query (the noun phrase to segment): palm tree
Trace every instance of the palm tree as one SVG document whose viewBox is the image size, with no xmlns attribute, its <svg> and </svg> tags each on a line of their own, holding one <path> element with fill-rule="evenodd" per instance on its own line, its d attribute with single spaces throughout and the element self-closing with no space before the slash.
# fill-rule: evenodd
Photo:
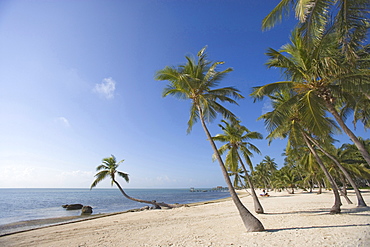
<svg viewBox="0 0 370 247">
<path fill-rule="evenodd" d="M 283 138 L 288 137 L 288 142 L 286 152 L 289 153 L 291 149 L 301 147 L 303 143 L 308 147 L 311 152 L 330 183 L 335 197 L 335 203 L 331 209 L 331 213 L 340 213 L 340 208 L 341 204 L 337 186 L 334 180 L 323 163 L 316 150 L 307 137 L 309 134 L 306 132 L 312 133 L 320 137 L 331 138 L 332 132 L 335 127 L 334 123 L 327 118 L 320 112 L 320 108 L 315 108 L 317 112 L 316 120 L 321 128 L 312 128 L 312 122 L 306 120 L 301 116 L 305 113 L 299 105 L 299 104 L 292 104 L 292 100 L 295 103 L 296 98 L 294 96 L 292 91 L 285 90 L 280 92 L 275 92 L 273 96 L 269 96 L 273 101 L 274 110 L 259 117 L 265 120 L 265 124 L 270 133 L 267 137 L 271 141 L 276 138 Z"/>
<path fill-rule="evenodd" d="M 331 209 L 330 213 L 333 214 L 337 214 L 341 212 L 340 206 L 342 205 L 339 194 L 339 189 L 334 179 L 325 166 L 322 161 L 316 150 L 309 141 L 308 136 L 310 136 L 302 131 L 302 134 L 305 142 L 307 146 L 308 147 L 315 158 L 320 167 L 323 171 L 326 177 L 329 181 L 333 190 L 334 195 L 335 197 L 335 201 L 333 206 Z"/>
<path fill-rule="evenodd" d="M 342 59 L 341 48 L 338 44 L 338 33 L 327 33 L 321 37 L 317 37 L 315 44 L 307 45 L 302 38 L 298 29 L 292 32 L 291 42 L 278 51 L 271 48 L 267 54 L 270 58 L 267 64 L 271 67 L 282 69 L 288 80 L 268 84 L 260 87 L 256 87 L 252 94 L 256 99 L 260 99 L 267 95 L 271 95 L 275 92 L 286 90 L 290 90 L 293 92 L 290 104 L 297 104 L 302 114 L 302 120 L 310 124 L 310 130 L 314 132 L 319 131 L 320 127 L 321 119 L 325 117 L 325 112 L 329 111 L 342 129 L 351 139 L 359 150 L 366 161 L 370 166 L 370 155 L 354 133 L 348 127 L 339 113 L 337 108 L 341 106 L 347 95 L 356 92 L 369 93 L 370 87 L 368 82 L 369 70 L 364 70 L 354 66 L 350 66 L 347 62 Z"/>
<path fill-rule="evenodd" d="M 221 170 L 226 183 L 228 187 L 232 198 L 239 212 L 247 231 L 263 231 L 264 228 L 260 221 L 250 213 L 246 207 L 242 204 L 233 187 L 222 159 L 207 127 L 206 123 L 216 118 L 217 114 L 221 113 L 224 118 L 229 118 L 235 115 L 219 103 L 225 102 L 237 104 L 234 99 L 239 99 L 243 97 L 238 90 L 232 87 L 216 88 L 223 77 L 232 70 L 231 68 L 221 71 L 216 71 L 216 67 L 225 62 L 211 62 L 206 60 L 205 47 L 197 53 L 197 60 L 186 56 L 187 64 L 176 67 L 166 67 L 156 73 L 155 79 L 162 81 L 169 81 L 169 85 L 163 90 L 163 97 L 171 95 L 181 99 L 191 100 L 190 118 L 188 122 L 188 133 L 190 132 L 195 122 L 200 120 L 208 140 L 218 161 Z"/>
<path fill-rule="evenodd" d="M 241 154 L 249 165 L 251 172 L 253 167 L 252 163 L 250 159 L 253 155 L 251 150 L 259 154 L 261 153 L 258 148 L 248 141 L 250 139 L 262 139 L 262 135 L 257 132 L 253 132 L 249 131 L 246 127 L 241 125 L 239 120 L 232 119 L 229 123 L 222 119 L 224 126 L 221 124 L 219 125 L 223 131 L 223 134 L 218 134 L 212 139 L 222 142 L 227 142 L 222 146 L 218 150 L 221 155 L 228 151 L 225 162 L 226 165 L 230 171 L 237 171 L 240 164 L 244 172 L 247 181 L 251 189 L 251 192 L 254 203 L 255 213 L 264 213 L 263 207 L 262 207 L 255 192 L 253 183 L 250 177 L 242 159 L 241 158 Z"/>
<path fill-rule="evenodd" d="M 276 159 L 269 157 L 271 156 L 266 155 L 262 161 L 262 162 L 265 166 L 267 170 L 271 173 L 272 176 L 277 169 L 277 165 L 275 161 L 274 160 Z"/>
<path fill-rule="evenodd" d="M 370 168 L 364 160 L 360 153 L 359 153 L 357 148 L 352 144 L 343 144 L 341 147 L 337 148 L 335 155 L 339 161 L 351 175 L 354 179 L 358 187 L 363 186 L 368 186 L 370 179 Z M 370 139 L 365 140 L 361 139 L 360 140 L 369 151 L 370 147 Z"/>
<path fill-rule="evenodd" d="M 348 60 L 356 60 L 360 51 L 356 48 L 366 39 L 367 31 L 369 27 L 369 20 L 368 16 L 370 5 L 368 0 L 285 0 L 281 0 L 277 6 L 262 20 L 262 29 L 268 29 L 273 27 L 282 20 L 283 16 L 289 14 L 291 8 L 294 8 L 295 15 L 299 22 L 299 27 L 305 39 L 311 42 L 320 37 L 328 26 L 332 29 L 339 33 L 340 37 L 339 42 L 341 45 L 342 52 Z"/>
<path fill-rule="evenodd" d="M 90 190 L 95 187 L 97 186 L 97 184 L 106 178 L 110 177 L 111 179 L 111 185 L 115 184 L 126 198 L 137 202 L 143 203 L 150 204 L 154 205 L 155 208 L 161 208 L 161 206 L 172 208 L 173 206 L 170 205 L 165 203 L 158 203 L 155 201 L 149 201 L 138 199 L 131 197 L 125 193 L 121 186 L 116 179 L 116 176 L 123 178 L 126 182 L 129 182 L 129 175 L 126 173 L 117 170 L 118 167 L 124 160 L 117 162 L 115 156 L 111 154 L 111 157 L 104 158 L 101 163 L 95 170 L 99 172 L 95 175 L 96 179 L 93 182 L 90 187 Z"/>
<path fill-rule="evenodd" d="M 294 194 L 294 189 L 295 189 L 298 182 L 298 177 L 296 173 L 295 169 L 292 169 L 286 166 L 284 166 L 280 170 L 279 169 L 281 182 L 287 190 L 289 194 Z M 291 190 L 290 192 L 288 189 L 289 187 Z"/>
<path fill-rule="evenodd" d="M 288 167 L 290 169 L 295 171 L 295 175 L 297 175 L 298 179 L 297 183 L 300 187 L 305 188 L 309 188 L 309 192 L 313 192 L 313 188 L 319 179 L 322 173 L 320 173 L 320 168 L 314 158 L 312 154 L 306 146 L 298 146 L 300 147 L 293 148 L 288 152 L 283 153 L 288 157 L 285 158 L 284 167 Z"/>
<path fill-rule="evenodd" d="M 267 168 L 265 163 L 261 162 L 260 163 L 256 165 L 256 166 L 252 172 L 253 181 L 257 184 L 259 188 L 263 188 L 267 190 L 270 188 L 271 188 L 271 179 L 272 175 L 271 171 Z"/>
<path fill-rule="evenodd" d="M 243 182 L 244 179 L 245 181 L 244 171 L 241 169 L 239 168 L 235 171 L 228 171 L 228 175 L 231 177 L 234 177 L 233 183 L 233 187 L 238 189 L 239 188 L 246 188 Z"/>
<path fill-rule="evenodd" d="M 364 200 L 357 186 L 347 171 L 340 163 L 336 157 L 324 149 L 319 143 L 320 142 L 316 140 L 309 136 L 306 137 L 322 152 L 335 163 L 335 165 L 339 168 L 351 185 L 355 192 L 358 200 L 358 207 L 367 207 L 367 205 Z"/>
</svg>

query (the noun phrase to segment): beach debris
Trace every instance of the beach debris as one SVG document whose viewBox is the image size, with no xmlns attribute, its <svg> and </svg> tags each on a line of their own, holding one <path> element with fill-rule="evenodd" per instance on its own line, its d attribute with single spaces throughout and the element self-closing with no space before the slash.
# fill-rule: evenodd
<svg viewBox="0 0 370 247">
<path fill-rule="evenodd" d="M 91 214 L 92 214 L 93 211 L 91 206 L 83 206 L 81 212 L 82 215 Z"/>
<path fill-rule="evenodd" d="M 66 210 L 75 210 L 82 209 L 83 205 L 81 204 L 66 204 L 61 206 L 64 208 L 66 208 Z"/>
</svg>

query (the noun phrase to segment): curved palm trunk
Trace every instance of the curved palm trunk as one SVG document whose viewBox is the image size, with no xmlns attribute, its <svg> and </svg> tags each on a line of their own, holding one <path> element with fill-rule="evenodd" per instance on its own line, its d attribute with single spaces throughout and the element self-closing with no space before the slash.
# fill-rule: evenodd
<svg viewBox="0 0 370 247">
<path fill-rule="evenodd" d="M 340 163 L 337 159 L 320 146 L 315 140 L 308 135 L 307 134 L 307 138 L 313 143 L 328 157 L 333 161 L 342 172 L 353 188 L 357 197 L 358 205 L 358 207 L 367 207 L 367 205 L 364 200 L 357 186 L 349 174 L 346 170 Z"/>
<path fill-rule="evenodd" d="M 304 141 L 305 139 L 306 144 L 315 158 L 319 165 L 323 171 L 325 175 L 328 179 L 330 183 L 333 190 L 334 195 L 335 199 L 334 205 L 332 207 L 330 211 L 331 214 L 336 214 L 340 213 L 341 209 L 340 210 L 341 202 L 340 197 L 337 187 L 338 189 L 338 187 L 330 174 L 323 163 L 322 162 L 316 151 L 314 150 L 305 133 L 303 133 Z"/>
<path fill-rule="evenodd" d="M 126 198 L 131 200 L 134 201 L 147 204 L 152 204 L 157 209 L 161 209 L 161 206 L 172 208 L 172 206 L 165 203 L 157 203 L 157 202 L 153 200 L 154 201 L 149 201 L 138 199 L 131 197 L 125 193 L 125 192 L 120 185 L 114 178 L 113 181 L 117 186 L 121 192 Z"/>
<path fill-rule="evenodd" d="M 335 180 L 331 174 L 329 172 L 329 174 L 331 178 L 333 182 L 334 180 L 335 188 L 333 188 L 334 191 L 334 189 L 339 192 L 340 192 L 340 195 L 344 197 L 346 200 L 348 204 L 353 204 L 350 200 L 347 195 L 343 193 L 343 192 L 339 187 L 335 181 Z M 341 205 L 343 204 L 341 203 L 340 203 Z"/>
<path fill-rule="evenodd" d="M 264 231 L 265 230 L 261 222 L 254 216 L 249 211 L 242 203 L 236 193 L 223 162 L 215 144 L 207 127 L 204 121 L 202 114 L 201 114 L 200 118 L 202 125 L 202 126 L 209 141 L 216 156 L 222 172 L 226 183 L 233 201 L 238 210 L 247 231 L 250 232 Z M 199 110 L 200 114 L 202 112 L 200 108 Z"/>
<path fill-rule="evenodd" d="M 255 192 L 254 186 L 251 180 L 247 170 L 242 160 L 238 153 L 238 158 L 241 165 L 245 173 L 245 175 L 251 189 L 251 193 L 254 203 L 255 212 L 261 214 L 265 213 L 264 212 L 262 205 L 261 205 L 259 200 Z"/>
<path fill-rule="evenodd" d="M 349 129 L 340 116 L 337 111 L 331 103 L 326 102 L 326 107 L 327 105 L 328 110 L 334 117 L 343 130 L 350 138 L 356 146 L 361 154 L 364 158 L 368 165 L 370 165 L 370 156 L 369 154 L 362 143 L 359 140 L 353 132 Z"/>
<path fill-rule="evenodd" d="M 340 179 L 343 185 L 343 189 L 340 189 L 341 196 L 343 196 L 346 200 L 348 204 L 353 204 L 352 201 L 348 198 L 346 185 L 346 181 L 344 176 L 342 175 L 344 174 L 340 174 Z"/>
</svg>

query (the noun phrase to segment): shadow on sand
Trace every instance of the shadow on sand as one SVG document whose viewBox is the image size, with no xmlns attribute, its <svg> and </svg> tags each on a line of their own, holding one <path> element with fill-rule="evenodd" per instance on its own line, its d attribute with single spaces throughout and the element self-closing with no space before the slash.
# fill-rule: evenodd
<svg viewBox="0 0 370 247">
<path fill-rule="evenodd" d="M 280 215 L 299 214 L 317 214 L 321 215 L 330 214 L 330 208 L 320 208 L 315 210 L 299 211 L 280 212 L 272 213 L 263 213 L 266 215 Z M 342 209 L 341 214 L 347 214 L 356 215 L 356 213 L 369 211 L 370 213 L 370 207 L 355 207 L 357 208 L 346 209 Z M 361 216 L 370 216 L 370 214 L 361 214 Z"/>
<path fill-rule="evenodd" d="M 363 227 L 370 226 L 370 224 L 353 224 L 349 225 L 343 225 L 325 226 L 316 226 L 298 227 L 285 228 L 277 229 L 266 229 L 267 232 L 276 232 L 288 230 L 296 230 L 313 229 L 317 229 L 334 228 L 339 228 L 350 227 L 354 227 L 358 226 Z"/>
</svg>

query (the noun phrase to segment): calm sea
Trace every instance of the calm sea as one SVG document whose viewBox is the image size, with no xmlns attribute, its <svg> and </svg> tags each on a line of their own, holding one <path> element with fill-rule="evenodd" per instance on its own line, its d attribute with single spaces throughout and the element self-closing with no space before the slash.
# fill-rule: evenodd
<svg viewBox="0 0 370 247">
<path fill-rule="evenodd" d="M 18 222 L 33 221 L 38 220 L 39 223 L 46 219 L 53 218 L 77 216 L 81 214 L 81 210 L 66 210 L 60 205 L 69 204 L 75 204 L 77 203 L 93 207 L 93 214 L 111 213 L 124 211 L 145 206 L 145 204 L 135 202 L 127 199 L 122 195 L 118 189 L 94 189 L 93 190 L 85 189 L 0 189 L 0 234 L 1 232 L 1 227 Z M 126 189 L 126 193 L 132 197 L 145 200 L 169 203 L 179 203 L 181 204 L 219 199 L 230 196 L 229 192 L 224 192 L 207 190 L 207 192 L 192 192 L 188 189 Z"/>
</svg>

